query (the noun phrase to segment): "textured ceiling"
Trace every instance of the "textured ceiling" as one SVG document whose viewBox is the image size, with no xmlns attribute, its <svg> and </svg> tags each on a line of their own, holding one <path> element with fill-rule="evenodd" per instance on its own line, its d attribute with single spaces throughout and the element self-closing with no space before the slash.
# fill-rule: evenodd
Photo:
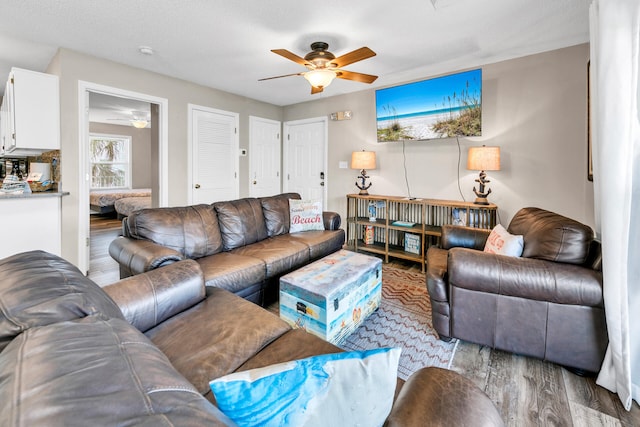
<svg viewBox="0 0 640 427">
<path fill-rule="evenodd" d="M 44 71 L 57 49 L 62 47 L 278 105 L 287 105 L 374 87 L 381 87 L 512 58 L 588 42 L 588 0 L 383 0 L 347 1 L 325 0 L 321 2 L 294 0 L 108 0 L 1 0 L 0 5 L 0 76 L 6 76 L 11 66 Z M 348 70 L 378 75 L 379 79 L 372 85 L 336 79 L 322 94 L 311 95 L 308 83 L 301 76 L 258 82 L 261 78 L 304 71 L 303 67 L 272 53 L 270 49 L 287 49 L 301 56 L 307 53 L 312 41 L 325 41 L 336 56 L 366 45 L 376 52 L 378 56 L 344 67 Z M 151 46 L 156 52 L 151 57 L 138 52 L 139 46 Z"/>
</svg>

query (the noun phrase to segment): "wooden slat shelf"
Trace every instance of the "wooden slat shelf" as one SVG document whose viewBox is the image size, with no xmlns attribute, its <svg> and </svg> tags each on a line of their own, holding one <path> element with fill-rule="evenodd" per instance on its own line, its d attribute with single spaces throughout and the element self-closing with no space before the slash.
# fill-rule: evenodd
<svg viewBox="0 0 640 427">
<path fill-rule="evenodd" d="M 347 247 L 353 250 L 381 254 L 385 256 L 385 262 L 389 262 L 389 257 L 421 262 L 423 272 L 425 268 L 425 255 L 429 246 L 439 244 L 442 225 L 449 224 L 457 224 L 456 220 L 462 220 L 465 225 L 478 228 L 491 229 L 496 225 L 497 211 L 498 207 L 494 204 L 482 205 L 466 202 L 421 198 L 410 199 L 405 197 L 391 196 L 348 194 L 347 199 Z M 417 238 L 409 239 L 407 235 L 417 236 L 419 243 L 413 247 L 415 253 L 406 250 L 405 242 L 414 242 Z M 372 227 L 368 233 L 373 233 L 373 244 L 365 244 L 365 230 L 368 226 Z M 369 209 L 372 203 L 375 207 L 375 222 L 369 219 L 372 214 Z M 394 225 L 395 220 L 414 224 L 409 226 Z"/>
</svg>

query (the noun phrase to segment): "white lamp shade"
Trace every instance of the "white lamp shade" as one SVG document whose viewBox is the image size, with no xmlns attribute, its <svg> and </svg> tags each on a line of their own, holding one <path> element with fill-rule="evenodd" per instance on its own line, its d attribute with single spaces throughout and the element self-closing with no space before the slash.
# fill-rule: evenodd
<svg viewBox="0 0 640 427">
<path fill-rule="evenodd" d="M 371 170 L 376 168 L 376 156 L 375 152 L 367 151 L 357 151 L 352 153 L 351 162 L 351 168 L 356 169 Z"/>
<path fill-rule="evenodd" d="M 304 77 L 313 87 L 320 88 L 325 88 L 330 85 L 333 80 L 336 76 L 336 74 L 334 71 L 326 69 L 318 69 L 310 71 L 304 73 Z"/>
<path fill-rule="evenodd" d="M 481 147 L 470 147 L 468 152 L 467 167 L 468 170 L 486 171 L 495 171 L 500 170 L 500 148 L 495 146 L 491 147 L 483 146 Z"/>
</svg>

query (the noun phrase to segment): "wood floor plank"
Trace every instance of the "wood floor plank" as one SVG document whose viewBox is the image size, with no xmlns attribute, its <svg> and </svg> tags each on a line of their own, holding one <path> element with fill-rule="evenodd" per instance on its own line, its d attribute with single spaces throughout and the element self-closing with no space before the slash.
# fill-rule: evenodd
<svg viewBox="0 0 640 427">
<path fill-rule="evenodd" d="M 613 395 L 605 389 L 596 385 L 593 378 L 582 377 L 563 369 L 563 378 L 569 400 L 579 405 L 594 409 L 610 416 L 617 417 L 618 411 L 614 400 L 610 397 Z"/>
<path fill-rule="evenodd" d="M 571 415 L 575 426 L 590 426 L 617 427 L 621 427 L 621 422 L 616 418 L 605 414 L 595 409 L 589 408 L 574 402 L 570 402 Z"/>
<path fill-rule="evenodd" d="M 487 386 L 485 391 L 496 405 L 504 421 L 507 426 L 537 426 L 537 415 L 531 417 L 532 412 L 531 408 L 535 403 L 535 399 L 531 399 L 531 393 L 528 389 L 528 384 L 522 381 L 519 373 L 522 369 L 517 365 L 523 362 L 513 355 L 504 352 L 492 351 L 490 362 Z M 534 413 L 537 408 L 533 407 Z"/>
<path fill-rule="evenodd" d="M 568 426 L 574 425 L 571 415 L 569 402 L 564 384 L 561 367 L 552 363 L 544 362 L 531 358 L 525 358 L 526 371 L 525 375 L 532 384 L 537 401 L 538 415 L 539 425 Z"/>
<path fill-rule="evenodd" d="M 91 215 L 90 220 L 90 264 L 88 277 L 101 286 L 119 281 L 119 267 L 117 262 L 111 258 L 108 252 L 108 248 L 111 242 L 121 234 L 121 221 L 115 218 L 96 215 Z"/>
<path fill-rule="evenodd" d="M 470 379 L 482 390 L 486 390 L 488 378 L 489 367 L 489 363 L 491 355 L 491 348 L 470 343 L 463 341 L 459 341 L 457 345 L 451 369 Z"/>
</svg>

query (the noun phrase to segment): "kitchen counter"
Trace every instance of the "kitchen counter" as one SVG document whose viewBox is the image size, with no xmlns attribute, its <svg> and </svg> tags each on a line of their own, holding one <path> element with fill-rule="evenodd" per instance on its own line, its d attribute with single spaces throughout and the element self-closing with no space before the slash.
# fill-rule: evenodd
<svg viewBox="0 0 640 427">
<path fill-rule="evenodd" d="M 5 199 L 15 199 L 36 198 L 57 197 L 61 197 L 71 194 L 68 192 L 44 191 L 46 192 L 37 192 L 17 194 L 0 192 L 0 200 Z"/>
<path fill-rule="evenodd" d="M 61 256 L 61 211 L 62 197 L 68 195 L 68 192 L 49 191 L 21 194 L 0 194 L 0 208 L 2 212 L 3 230 L 3 243 L 0 247 L 0 259 L 17 253 L 31 250 L 40 249 Z"/>
</svg>

